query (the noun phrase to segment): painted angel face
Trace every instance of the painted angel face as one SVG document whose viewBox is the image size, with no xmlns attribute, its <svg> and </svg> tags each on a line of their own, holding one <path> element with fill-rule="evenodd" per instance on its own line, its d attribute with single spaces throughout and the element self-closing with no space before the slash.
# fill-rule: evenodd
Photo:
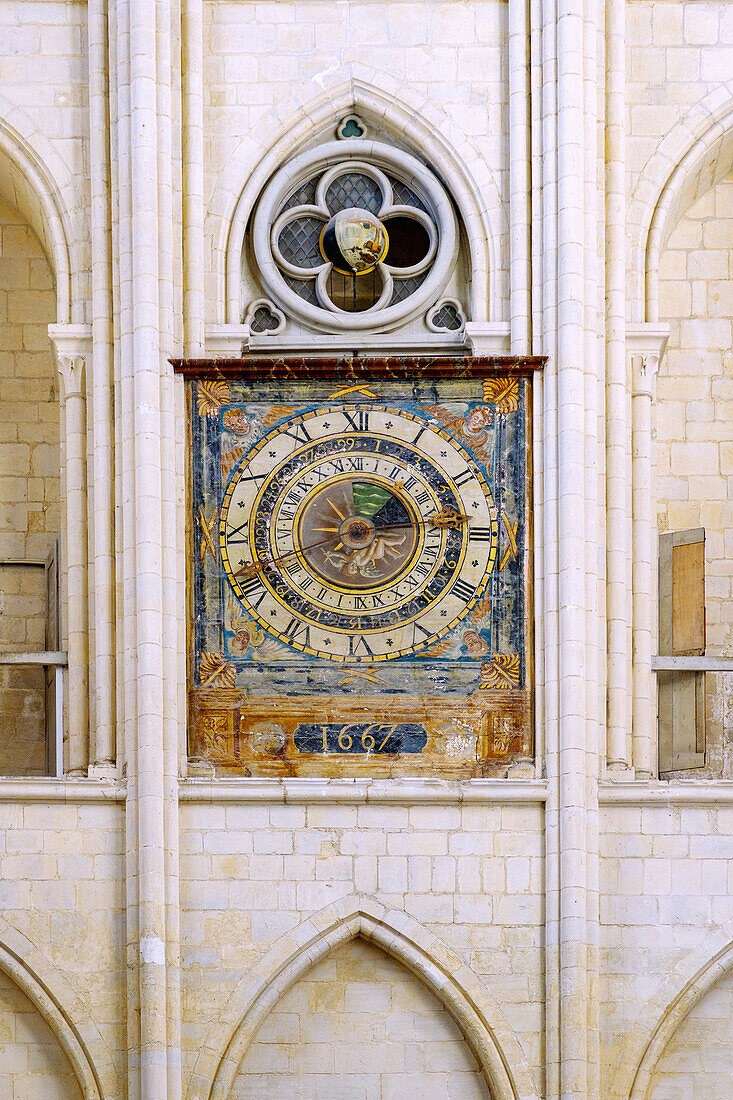
<svg viewBox="0 0 733 1100">
<path fill-rule="evenodd" d="M 226 410 L 223 414 L 222 421 L 224 429 L 239 434 L 248 434 L 250 427 L 248 419 L 242 410 L 234 408 Z"/>
<path fill-rule="evenodd" d="M 467 419 L 466 423 L 466 427 L 469 432 L 474 433 L 485 429 L 489 427 L 493 424 L 493 413 L 490 408 L 482 407 L 477 407 L 472 410 Z"/>
<path fill-rule="evenodd" d="M 469 656 L 473 658 L 478 658 L 484 656 L 488 651 L 488 644 L 480 635 L 476 630 L 468 630 L 463 633 L 462 640 Z"/>
</svg>

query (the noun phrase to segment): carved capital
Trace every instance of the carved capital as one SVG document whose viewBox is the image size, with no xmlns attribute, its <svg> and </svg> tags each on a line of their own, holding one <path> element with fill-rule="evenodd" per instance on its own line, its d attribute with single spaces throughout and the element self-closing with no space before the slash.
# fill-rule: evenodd
<svg viewBox="0 0 733 1100">
<path fill-rule="evenodd" d="M 85 395 L 85 373 L 86 363 L 91 354 L 92 347 L 91 328 L 86 325 L 48 325 L 49 336 L 53 346 L 58 369 L 63 384 L 64 400 L 74 397 L 83 399 Z"/>
<path fill-rule="evenodd" d="M 626 327 L 626 349 L 630 372 L 631 390 L 632 396 L 642 396 L 651 397 L 653 393 L 654 380 L 666 348 L 669 332 L 669 326 L 650 323 Z"/>
<path fill-rule="evenodd" d="M 651 397 L 653 393 L 654 380 L 659 366 L 660 359 L 659 355 L 652 353 L 635 353 L 629 356 L 631 371 L 632 397 L 641 396 Z"/>
<path fill-rule="evenodd" d="M 75 356 L 57 355 L 56 356 L 58 370 L 63 384 L 63 400 L 67 401 L 72 398 L 78 398 L 85 399 L 85 370 L 86 362 L 85 357 L 80 355 Z"/>
</svg>

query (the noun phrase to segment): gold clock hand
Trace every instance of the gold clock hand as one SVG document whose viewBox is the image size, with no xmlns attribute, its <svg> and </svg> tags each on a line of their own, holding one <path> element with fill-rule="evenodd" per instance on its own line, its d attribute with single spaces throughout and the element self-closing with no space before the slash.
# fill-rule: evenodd
<svg viewBox="0 0 733 1100">
<path fill-rule="evenodd" d="M 245 579 L 249 579 L 268 566 L 274 565 L 306 551 L 318 548 L 339 539 L 338 533 L 325 539 L 299 547 L 278 556 L 260 559 L 256 562 L 248 563 L 233 574 L 235 578 L 241 576 Z M 444 508 L 426 520 L 415 523 L 407 523 L 386 525 L 375 529 L 377 533 L 390 530 L 428 527 L 457 528 L 471 517 Z"/>
</svg>

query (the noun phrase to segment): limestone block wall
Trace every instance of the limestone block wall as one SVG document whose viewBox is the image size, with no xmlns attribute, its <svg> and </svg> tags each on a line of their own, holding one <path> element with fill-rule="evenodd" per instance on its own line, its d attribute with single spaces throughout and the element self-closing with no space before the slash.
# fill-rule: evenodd
<svg viewBox="0 0 733 1100">
<path fill-rule="evenodd" d="M 631 193 L 640 172 L 662 138 L 672 130 L 692 107 L 708 93 L 730 79 L 730 51 L 733 44 L 733 13 L 729 4 L 715 0 L 654 0 L 653 3 L 634 2 L 627 4 L 627 113 L 628 121 L 626 141 L 628 173 Z"/>
<path fill-rule="evenodd" d="M 611 806 L 602 813 L 600 843 L 601 1031 L 607 1094 L 621 1064 L 632 1067 L 631 1050 L 639 1058 L 668 1004 L 704 964 L 712 961 L 733 929 L 733 868 L 729 859 L 733 842 L 733 807 L 659 805 Z M 699 1095 L 685 1090 L 686 1077 L 669 1084 L 680 1063 L 672 1059 L 665 1071 L 666 1085 L 653 1095 L 658 1100 Z M 721 1037 L 710 1033 L 711 1059 Z M 713 1097 L 727 1095 L 712 1090 L 698 1096 Z M 701 1061 L 707 1057 L 707 1041 L 700 1051 Z M 689 1045 L 692 1029 L 681 1042 Z"/>
<path fill-rule="evenodd" d="M 115 1063 L 122 1074 L 125 1066 L 124 873 L 124 840 L 121 809 L 114 804 L 47 802 L 0 802 L 0 948 L 5 941 L 7 928 L 22 937 L 22 954 L 32 968 L 39 968 L 41 977 L 77 1025 L 82 1027 L 101 1071 L 106 1057 Z M 57 1096 L 38 1087 L 24 1091 L 17 1080 L 11 1100 L 29 1100 Z M 4 1060 L 0 1035 L 0 1092 L 2 1096 Z M 57 1100 L 72 1100 L 77 1093 L 59 1091 Z M 22 1041 L 26 1046 L 34 1041 L 32 1028 Z M 94 1022 L 90 1032 L 83 1014 L 90 1013 Z M 106 1086 L 111 1097 L 117 1095 L 108 1078 Z M 18 1073 L 26 1073 L 19 1053 Z M 28 1063 L 36 1064 L 37 1057 L 28 1055 Z"/>
<path fill-rule="evenodd" d="M 529 1064 L 538 1075 L 541 1067 L 544 987 L 542 886 L 543 866 L 542 808 L 538 806 L 485 806 L 224 805 L 184 804 L 181 809 L 181 911 L 182 979 L 184 990 L 184 1060 L 189 1073 L 227 997 L 273 944 L 319 910 L 357 893 L 372 896 L 391 908 L 409 914 L 465 960 L 490 990 L 522 1044 Z"/>
<path fill-rule="evenodd" d="M 22 216 L 9 205 L 0 201 L 0 373 L 2 388 L 0 416 L 0 558 L 46 558 L 60 525 L 59 488 L 59 411 L 57 375 L 46 328 L 55 318 L 54 278 L 38 238 Z M 27 604 L 24 613 L 4 619 L 1 637 L 8 642 L 37 644 L 39 609 Z M 12 617 L 22 619 L 24 626 L 7 621 Z"/>
<path fill-rule="evenodd" d="M 38 1011 L 13 981 L 0 971 L 0 1095 L 7 1100 L 29 1100 L 42 1096 L 48 1100 L 82 1100 L 82 1095 L 68 1060 L 53 1033 Z"/>
<path fill-rule="evenodd" d="M 475 1059 L 457 1025 L 431 992 L 404 968 L 364 941 L 356 940 L 335 950 L 296 983 L 265 1020 L 241 1065 L 231 1100 L 252 1100 L 266 1096 L 272 1100 L 289 1100 L 348 1096 L 350 1100 L 399 1100 L 408 1092 L 435 1100 L 486 1100 L 489 1092 Z"/>
<path fill-rule="evenodd" d="M 706 606 L 708 654 L 733 655 L 733 366 L 733 179 L 726 179 L 703 195 L 687 212 L 670 234 L 660 265 L 660 317 L 671 324 L 668 348 L 657 379 L 656 416 L 656 475 L 659 530 L 705 527 L 706 533 Z M 718 774 L 733 775 L 730 753 L 733 736 L 732 675 L 708 675 L 708 745 L 711 762 Z"/>
<path fill-rule="evenodd" d="M 8 204 L 0 202 L 0 471 L 0 650 L 44 650 L 46 622 L 46 576 L 43 568 L 1 565 L 4 559 L 33 559 L 44 561 L 55 542 L 61 520 L 59 462 L 59 408 L 57 376 L 46 329 L 55 316 L 55 296 L 53 276 L 39 240 L 24 218 Z M 43 774 L 46 767 L 45 728 L 45 676 L 42 668 L 0 666 L 0 774 Z"/>
<path fill-rule="evenodd" d="M 411 116 L 423 113 L 469 166 L 484 205 L 495 206 L 494 193 L 506 199 L 508 187 L 506 117 L 508 94 L 506 59 L 507 5 L 493 0 L 475 4 L 437 1 L 384 3 L 358 0 L 345 6 L 311 3 L 256 2 L 244 4 L 232 0 L 206 0 L 204 7 L 204 76 L 205 202 L 218 216 L 241 191 L 252 171 L 277 140 L 321 102 L 338 99 L 353 78 L 385 90 L 404 110 L 406 132 L 394 134 L 409 146 L 416 138 L 409 133 Z M 209 273 L 207 300 L 208 319 L 216 322 L 222 288 L 213 271 Z M 211 220 L 212 248 L 218 248 L 219 221 Z M 496 255 L 506 255 L 506 240 L 496 244 Z M 342 115 L 352 109 L 348 99 Z"/>
<path fill-rule="evenodd" d="M 649 1100 L 675 1100 L 678 1096 L 688 1100 L 708 1100 L 729 1095 L 733 1060 L 733 976 L 729 973 L 724 976 L 693 1008 L 667 1046 L 652 1078 Z"/>
</svg>

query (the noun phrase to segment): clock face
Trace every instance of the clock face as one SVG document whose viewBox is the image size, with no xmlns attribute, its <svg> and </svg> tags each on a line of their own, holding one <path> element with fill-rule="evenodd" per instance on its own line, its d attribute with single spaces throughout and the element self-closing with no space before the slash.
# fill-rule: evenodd
<svg viewBox="0 0 733 1100">
<path fill-rule="evenodd" d="M 466 449 L 437 422 L 403 409 L 371 405 L 323 406 L 288 418 L 264 435 L 233 470 L 224 493 L 219 522 L 219 543 L 224 569 L 238 602 L 263 631 L 288 647 L 328 661 L 369 663 L 420 654 L 450 633 L 481 598 L 494 565 L 497 546 L 497 514 L 486 479 Z"/>
</svg>

